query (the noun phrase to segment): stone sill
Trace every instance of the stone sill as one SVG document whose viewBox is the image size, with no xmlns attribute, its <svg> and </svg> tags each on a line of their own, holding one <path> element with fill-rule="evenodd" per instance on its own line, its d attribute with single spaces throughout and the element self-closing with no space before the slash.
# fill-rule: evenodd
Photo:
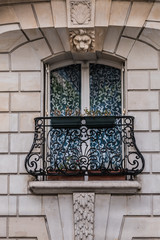
<svg viewBox="0 0 160 240">
<path fill-rule="evenodd" d="M 37 194 L 47 194 L 45 195 L 53 194 L 59 194 L 61 193 L 66 194 L 76 192 L 92 192 L 99 193 L 120 194 L 133 194 L 137 192 L 141 189 L 141 184 L 136 181 L 33 181 L 29 182 L 29 188 L 32 193 Z"/>
</svg>

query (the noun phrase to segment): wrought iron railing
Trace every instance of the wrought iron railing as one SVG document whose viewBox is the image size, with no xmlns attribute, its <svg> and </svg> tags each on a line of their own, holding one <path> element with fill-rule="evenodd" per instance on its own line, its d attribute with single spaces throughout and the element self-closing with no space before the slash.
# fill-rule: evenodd
<svg viewBox="0 0 160 240">
<path fill-rule="evenodd" d="M 142 172 L 144 168 L 144 159 L 137 147 L 134 135 L 134 117 L 130 116 L 108 116 L 96 117 L 41 117 L 35 118 L 35 130 L 33 143 L 31 149 L 26 158 L 25 163 L 26 170 L 32 175 L 41 180 L 47 179 L 48 176 L 63 175 L 68 176 L 72 175 L 76 176 L 85 175 L 119 175 L 130 176 L 132 177 Z"/>
</svg>

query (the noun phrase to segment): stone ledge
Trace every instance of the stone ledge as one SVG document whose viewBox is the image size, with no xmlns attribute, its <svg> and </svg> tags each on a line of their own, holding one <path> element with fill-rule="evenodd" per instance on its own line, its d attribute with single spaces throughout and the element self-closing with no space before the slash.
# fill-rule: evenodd
<svg viewBox="0 0 160 240">
<path fill-rule="evenodd" d="M 33 194 L 57 194 L 61 193 L 66 194 L 76 192 L 91 192 L 100 193 L 121 194 L 133 194 L 137 192 L 137 191 L 141 189 L 141 186 L 139 182 L 135 181 L 31 181 L 33 182 L 29 182 L 29 188 Z"/>
<path fill-rule="evenodd" d="M 8 1 L 4 0 L 0 0 L 0 5 L 4 5 L 5 4 L 6 5 L 20 3 L 29 3 L 36 2 L 40 2 L 45 1 L 43 0 L 6 0 Z M 46 1 L 50 2 L 50 0 L 44 0 Z"/>
</svg>

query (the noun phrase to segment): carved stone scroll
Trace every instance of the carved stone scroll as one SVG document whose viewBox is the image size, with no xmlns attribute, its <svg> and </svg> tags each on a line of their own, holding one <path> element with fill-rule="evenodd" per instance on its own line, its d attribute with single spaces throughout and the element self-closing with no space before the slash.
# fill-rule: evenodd
<svg viewBox="0 0 160 240">
<path fill-rule="evenodd" d="M 73 196 L 73 201 L 74 217 L 75 235 L 75 240 L 93 240 L 94 230 L 94 204 L 95 194 L 93 193 L 74 193 Z"/>
</svg>

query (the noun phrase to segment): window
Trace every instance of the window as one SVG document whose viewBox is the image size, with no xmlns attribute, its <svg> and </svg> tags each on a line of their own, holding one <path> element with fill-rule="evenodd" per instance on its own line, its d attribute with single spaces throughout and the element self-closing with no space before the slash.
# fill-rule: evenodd
<svg viewBox="0 0 160 240">
<path fill-rule="evenodd" d="M 120 69 L 100 64 L 79 64 L 71 65 L 53 70 L 51 71 L 50 92 L 50 115 L 53 116 L 59 113 L 60 115 L 65 116 L 66 114 L 66 109 L 70 110 L 70 115 L 77 115 L 79 112 L 84 113 L 84 110 L 87 109 L 92 112 L 96 115 L 101 115 L 107 113 L 110 115 L 121 115 L 122 104 L 121 97 L 121 73 Z"/>
<path fill-rule="evenodd" d="M 89 64 L 79 64 L 71 65 L 56 69 L 51 71 L 50 86 L 50 114 L 52 117 L 57 115 L 64 116 L 73 116 L 83 114 L 86 112 L 96 116 L 107 115 L 117 116 L 121 115 L 121 71 L 116 68 L 100 64 L 95 64 L 91 63 Z M 54 168 L 62 170 L 63 169 L 89 169 L 96 170 L 100 168 L 109 168 L 113 170 L 121 168 L 122 145 L 119 132 L 121 132 L 121 127 L 117 127 L 114 134 L 103 129 L 100 135 L 100 130 L 88 131 L 85 127 L 81 132 L 76 130 L 75 131 L 73 126 L 69 133 L 62 129 L 59 136 L 54 132 L 49 130 L 50 148 L 50 154 L 51 164 Z"/>
<path fill-rule="evenodd" d="M 115 67 L 111 67 L 103 64 L 87 63 L 65 65 L 64 67 L 59 66 L 54 69 L 51 68 L 50 74 L 47 73 L 48 79 L 48 84 L 45 80 L 45 87 L 46 91 L 45 95 L 46 111 L 51 116 L 39 117 L 35 119 L 35 131 L 34 140 L 31 149 L 26 158 L 25 165 L 28 172 L 38 178 L 42 176 L 46 176 L 73 175 L 77 177 L 86 175 L 91 176 L 110 175 L 123 176 L 127 175 L 134 176 L 140 173 L 144 167 L 144 159 L 137 147 L 134 136 L 134 118 L 131 116 L 122 116 L 123 90 L 123 81 L 121 79 L 121 70 Z M 79 116 L 80 112 L 84 114 L 86 108 L 92 116 Z"/>
</svg>

